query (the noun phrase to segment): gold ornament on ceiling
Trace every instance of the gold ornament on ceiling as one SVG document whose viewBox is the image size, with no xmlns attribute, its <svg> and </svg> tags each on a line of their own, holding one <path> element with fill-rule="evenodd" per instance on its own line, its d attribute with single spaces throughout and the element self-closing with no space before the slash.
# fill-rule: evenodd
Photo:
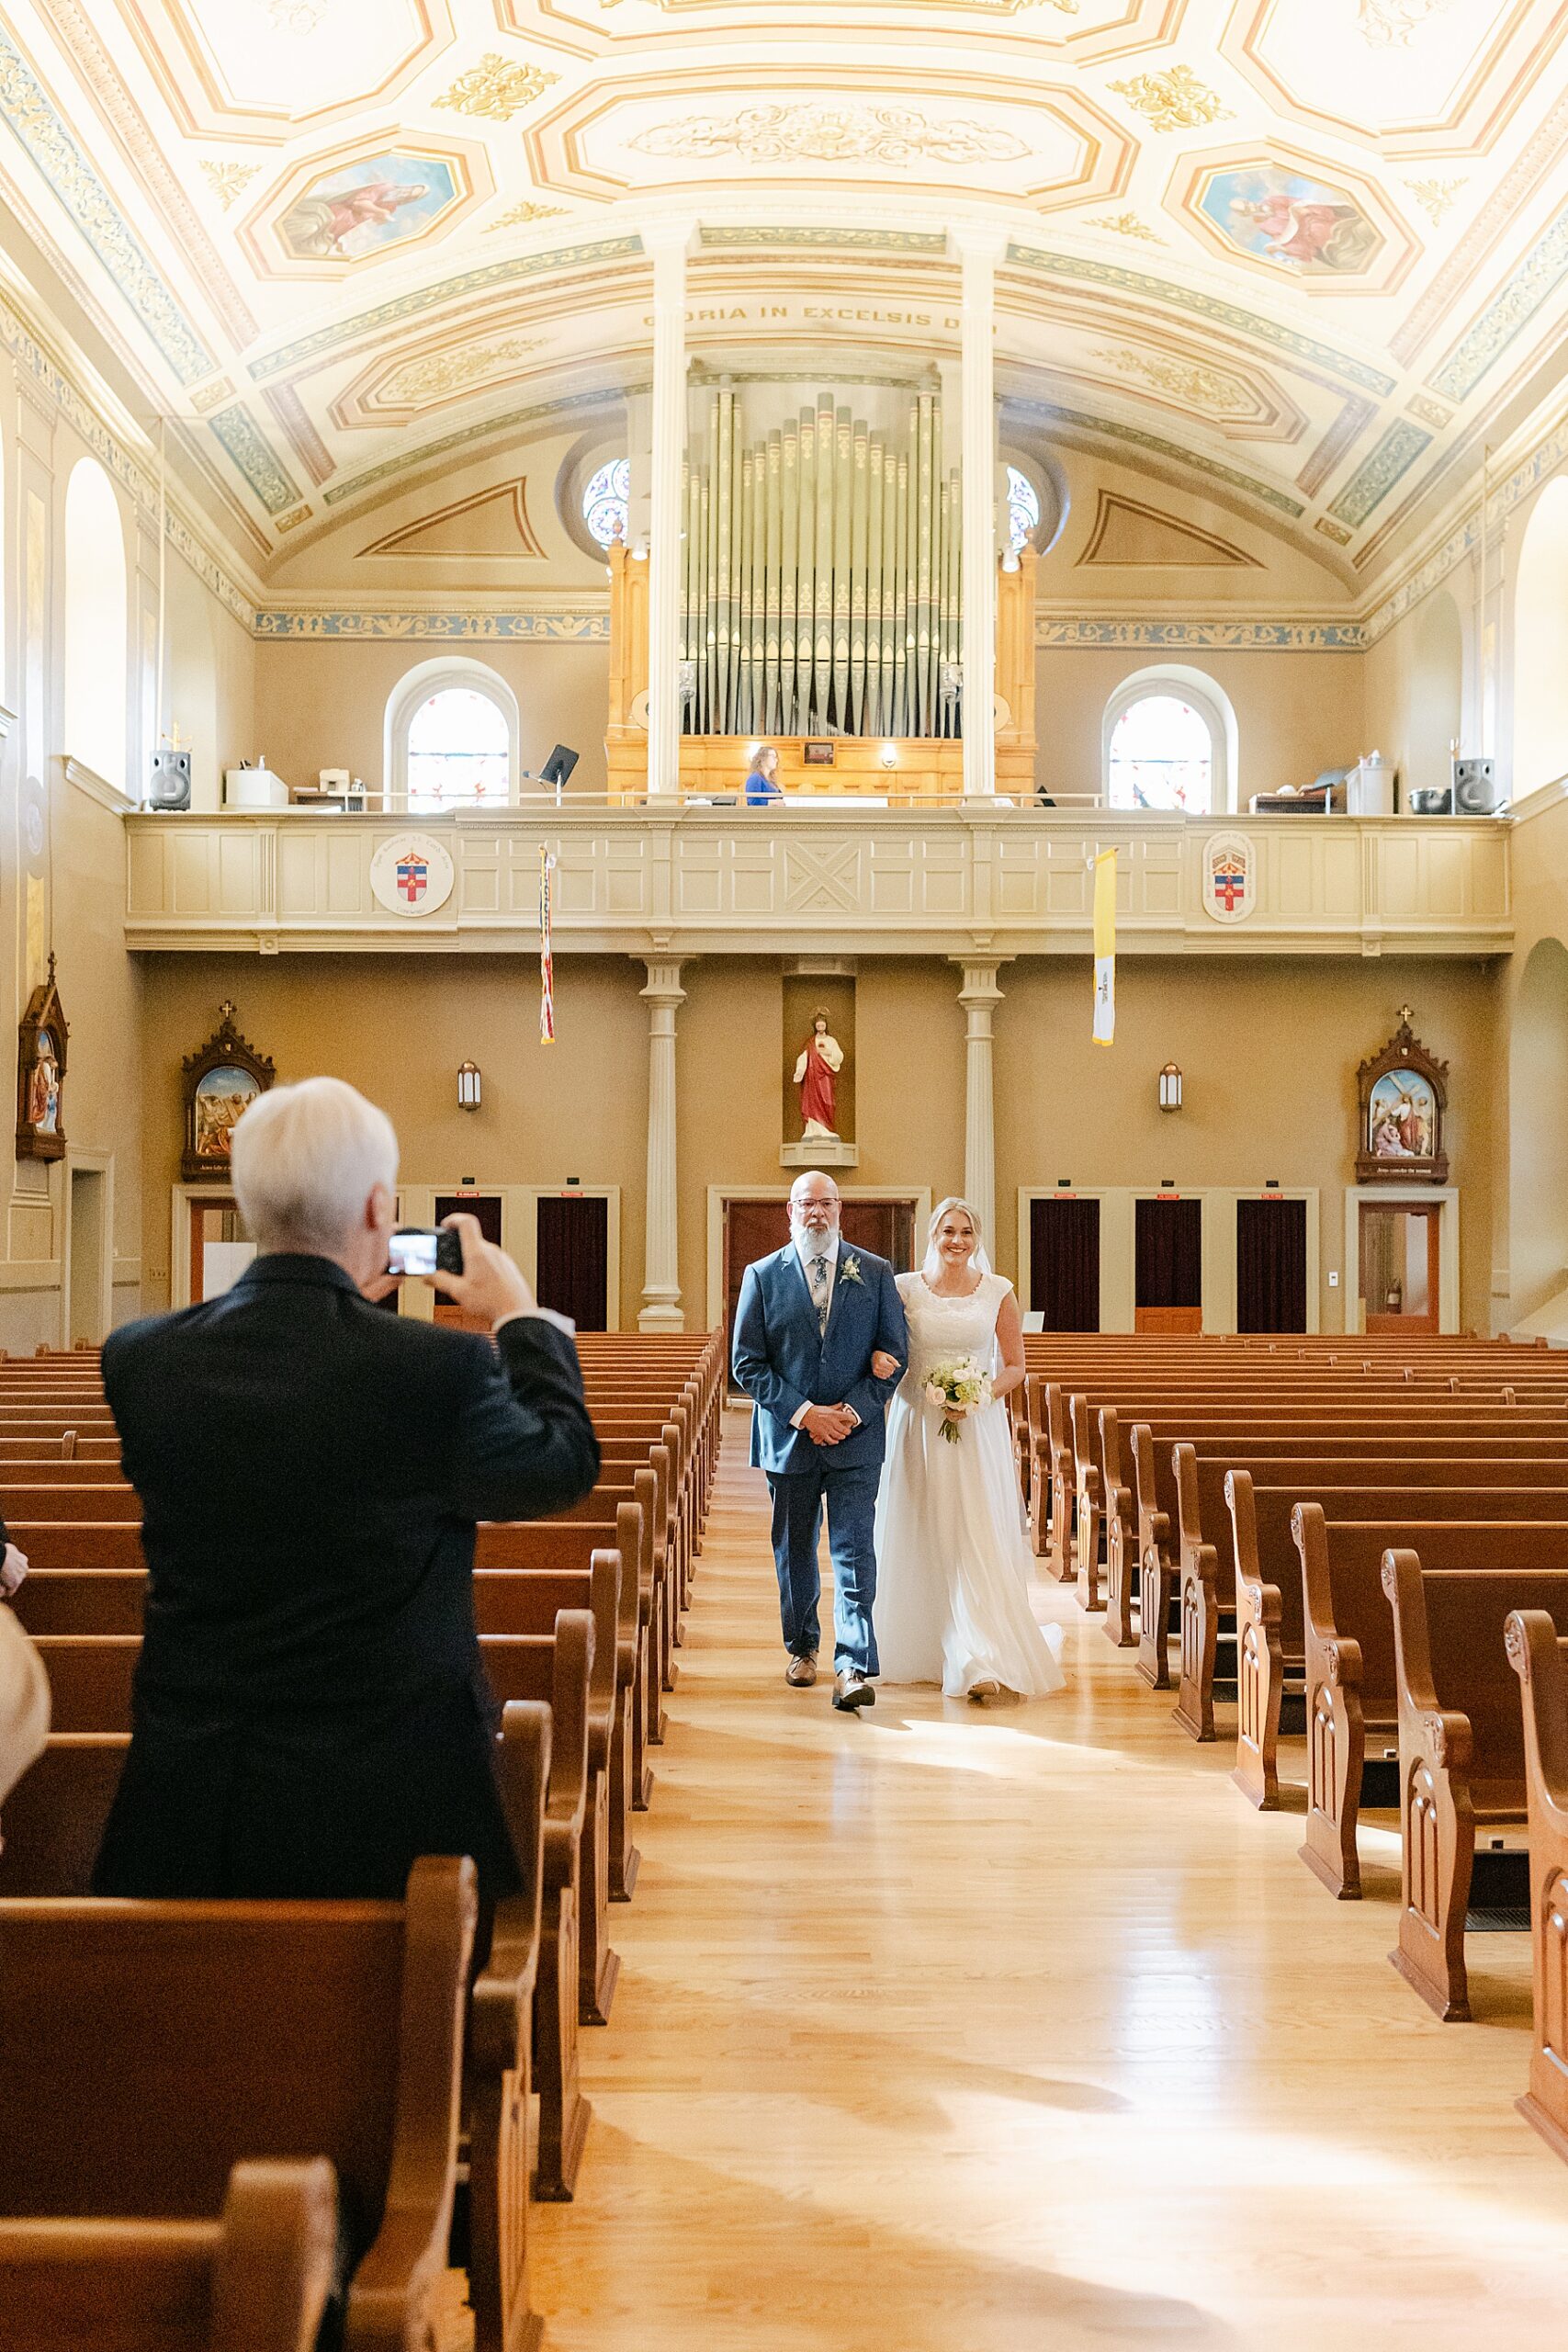
<svg viewBox="0 0 1568 2352">
<path fill-rule="evenodd" d="M 1409 413 L 1438 430 L 1445 430 L 1451 421 L 1451 412 L 1438 402 L 1424 395 L 1415 395 L 1407 404 Z"/>
<path fill-rule="evenodd" d="M 1105 230 L 1120 235 L 1162 245 L 1166 243 L 1133 211 L 1123 211 L 1117 214 L 1094 218 L 1085 222 L 1088 227 Z"/>
<path fill-rule="evenodd" d="M 318 28 L 329 12 L 332 0 L 267 0 L 268 13 L 273 22 L 281 28 L 299 36 L 308 35 Z"/>
<path fill-rule="evenodd" d="M 1440 225 L 1466 182 L 1461 178 L 1447 179 L 1431 177 L 1406 183 L 1434 224 Z"/>
<path fill-rule="evenodd" d="M 261 169 L 261 165 L 218 162 L 201 159 L 200 167 L 213 193 L 225 211 L 229 209 Z"/>
<path fill-rule="evenodd" d="M 1089 356 L 1122 376 L 1142 382 L 1150 389 L 1191 408 L 1214 413 L 1234 413 L 1250 408 L 1243 388 L 1235 378 L 1216 368 L 1160 355 L 1102 347 L 1092 350 Z"/>
<path fill-rule="evenodd" d="M 566 208 L 525 200 L 516 204 L 488 224 L 488 232 L 547 218 L 565 217 Z"/>
<path fill-rule="evenodd" d="M 1190 130 L 1233 118 L 1233 112 L 1215 91 L 1203 83 L 1184 64 L 1165 71 L 1143 74 L 1128 81 L 1112 81 L 1108 86 L 1147 119 L 1156 131 Z"/>
<path fill-rule="evenodd" d="M 495 52 L 486 52 L 476 65 L 459 76 L 447 91 L 433 101 L 434 107 L 453 109 L 471 116 L 508 121 L 559 78 L 557 74 L 529 64 L 509 62 Z"/>
<path fill-rule="evenodd" d="M 516 335 L 412 358 L 392 371 L 380 386 L 378 396 L 382 402 L 420 406 L 464 389 L 544 347 L 546 338 Z"/>
<path fill-rule="evenodd" d="M 1348 544 L 1353 535 L 1352 529 L 1326 517 L 1320 517 L 1314 526 L 1318 533 L 1338 545 Z"/>
<path fill-rule="evenodd" d="M 1455 0 L 1359 0 L 1359 28 L 1365 41 L 1372 47 L 1410 46 L 1415 29 L 1434 15 L 1452 7 Z"/>
<path fill-rule="evenodd" d="M 1021 159 L 1029 153 L 1028 144 L 1014 134 L 960 118 L 936 122 L 911 107 L 850 104 L 832 107 L 798 103 L 752 107 L 728 119 L 711 116 L 693 116 L 652 127 L 632 138 L 629 145 L 649 155 L 710 158 L 733 153 L 750 161 L 870 162 L 897 168 L 929 160 L 951 165 Z"/>
</svg>

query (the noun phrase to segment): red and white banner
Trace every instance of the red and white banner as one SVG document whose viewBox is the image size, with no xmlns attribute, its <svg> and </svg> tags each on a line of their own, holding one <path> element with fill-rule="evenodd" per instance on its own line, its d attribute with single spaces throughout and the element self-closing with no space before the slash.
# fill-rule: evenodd
<svg viewBox="0 0 1568 2352">
<path fill-rule="evenodd" d="M 553 984 L 552 910 L 552 878 L 557 861 L 545 847 L 540 848 L 540 929 L 541 936 L 540 967 L 541 975 L 540 1036 L 542 1044 L 552 1045 L 556 1042 Z"/>
</svg>

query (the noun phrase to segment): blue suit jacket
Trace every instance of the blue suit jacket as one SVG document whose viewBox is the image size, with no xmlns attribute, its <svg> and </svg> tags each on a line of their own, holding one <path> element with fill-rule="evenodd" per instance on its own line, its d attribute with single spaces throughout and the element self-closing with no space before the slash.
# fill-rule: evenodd
<svg viewBox="0 0 1568 2352">
<path fill-rule="evenodd" d="M 817 1310 L 794 1242 L 746 1268 L 735 1321 L 732 1360 L 736 1381 L 754 1402 L 750 1460 L 772 1474 L 803 1473 L 820 1464 L 838 1471 L 881 1463 L 885 1442 L 885 1411 L 908 1360 L 908 1329 L 892 1268 L 886 1260 L 841 1241 L 826 1334 L 818 1333 Z M 806 1403 L 848 1404 L 863 1425 L 837 1446 L 823 1448 L 791 1424 L 792 1416 Z M 898 1358 L 899 1371 L 886 1382 L 869 1373 L 870 1357 L 880 1349 Z M 845 1274 L 850 1261 L 860 1268 L 858 1283 Z"/>
</svg>

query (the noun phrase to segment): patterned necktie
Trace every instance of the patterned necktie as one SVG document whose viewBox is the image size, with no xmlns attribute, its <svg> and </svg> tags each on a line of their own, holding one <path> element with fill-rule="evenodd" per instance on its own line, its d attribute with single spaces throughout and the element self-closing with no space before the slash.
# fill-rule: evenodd
<svg viewBox="0 0 1568 2352">
<path fill-rule="evenodd" d="M 828 1259 L 824 1256 L 814 1256 L 808 1261 L 811 1295 L 817 1308 L 819 1337 L 825 1337 L 829 1307 L 829 1275 Z"/>
</svg>

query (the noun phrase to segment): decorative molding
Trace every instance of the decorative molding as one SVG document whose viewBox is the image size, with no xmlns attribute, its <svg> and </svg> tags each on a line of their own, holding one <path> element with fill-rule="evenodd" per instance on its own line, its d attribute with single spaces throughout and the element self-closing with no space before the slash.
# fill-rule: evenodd
<svg viewBox="0 0 1568 2352">
<path fill-rule="evenodd" d="M 383 639 L 491 642 L 514 641 L 609 642 L 610 629 L 608 611 L 533 613 L 513 610 L 486 612 L 263 608 L 254 614 L 254 635 L 266 640 Z"/>
<path fill-rule="evenodd" d="M 249 410 L 241 402 L 213 412 L 206 423 L 266 511 L 273 516 L 296 504 L 303 493 L 281 463 Z"/>
<path fill-rule="evenodd" d="M 554 272 L 565 272 L 611 261 L 641 257 L 643 248 L 639 236 L 621 235 L 489 264 L 413 291 L 316 330 L 249 362 L 249 372 L 254 381 L 263 381 L 342 346 L 371 336 L 386 326 L 492 291 L 496 288 Z"/>
<path fill-rule="evenodd" d="M 1478 550 L 1483 534 L 1482 502 L 1479 492 L 1438 545 L 1374 605 L 1365 619 L 1369 644 L 1374 643 L 1413 609 L 1459 565 Z M 1513 466 L 1507 475 L 1492 492 L 1489 503 L 1490 528 L 1499 530 L 1523 500 L 1532 495 L 1541 482 L 1568 462 L 1568 417 L 1560 416 L 1555 425 Z"/>
<path fill-rule="evenodd" d="M 617 405 L 633 388 L 605 387 L 545 401 L 481 420 L 380 462 L 333 486 L 324 492 L 323 503 L 332 507 L 403 471 L 428 464 L 452 451 L 550 417 L 581 413 Z"/>
<path fill-rule="evenodd" d="M 507 122 L 561 77 L 552 72 L 490 51 L 483 54 L 477 64 L 459 75 L 446 92 L 430 102 L 435 109 L 453 109 L 468 116 Z"/>
<path fill-rule="evenodd" d="M 1116 616 L 1055 616 L 1039 612 L 1035 620 L 1036 648 L 1161 650 L 1362 652 L 1369 641 L 1363 625 L 1357 621 L 1296 621 L 1269 618 L 1134 618 Z"/>
<path fill-rule="evenodd" d="M 1389 346 L 1393 360 L 1407 367 L 1450 310 L 1478 285 L 1483 260 L 1523 216 L 1544 175 L 1559 162 L 1568 140 L 1568 96 L 1559 98 L 1511 163 L 1427 289 L 1391 336 Z"/>
<path fill-rule="evenodd" d="M 628 139 L 630 148 L 655 157 L 680 156 L 708 160 L 731 155 L 750 164 L 802 161 L 875 163 L 891 169 L 931 161 L 953 168 L 986 161 L 1018 161 L 1030 154 L 1028 144 L 1014 133 L 958 117 L 934 120 L 910 106 L 892 104 L 775 102 L 745 107 L 728 117 L 695 115 L 648 127 Z"/>
<path fill-rule="evenodd" d="M 6 707 L 0 705 L 0 742 L 6 741 L 18 722 L 18 715 Z"/>
<path fill-rule="evenodd" d="M 1330 515 L 1358 528 L 1433 441 L 1433 433 L 1402 417 L 1389 426 L 1329 507 Z"/>
<path fill-rule="evenodd" d="M 359 550 L 362 559 L 390 555 L 437 561 L 467 561 L 513 559 L 543 560 L 546 552 L 534 532 L 527 517 L 525 476 L 487 487 L 394 527 Z M 506 504 L 517 544 L 510 548 L 420 547 L 419 540 L 440 526 L 502 503 Z"/>
<path fill-rule="evenodd" d="M 59 759 L 60 769 L 66 782 L 111 813 L 121 816 L 136 811 L 141 805 L 86 764 L 69 754 L 60 754 Z"/>
<path fill-rule="evenodd" d="M 1568 275 L 1568 212 L 1559 214 L 1428 382 L 1432 390 L 1455 402 L 1466 399 L 1502 354 Z"/>
<path fill-rule="evenodd" d="M 812 226 L 780 227 L 750 226 L 703 226 L 699 232 L 699 248 L 757 250 L 842 250 L 919 254 L 945 258 L 949 243 L 944 232 L 905 231 Z"/>
<path fill-rule="evenodd" d="M 1029 416 L 1043 424 L 1072 426 L 1089 437 L 1103 436 L 1134 447 L 1163 458 L 1184 470 L 1198 472 L 1235 489 L 1296 521 L 1306 512 L 1303 503 L 1273 485 L 1268 484 L 1192 449 L 1120 421 L 1075 411 L 1052 402 L 1013 400 L 1004 402 L 1010 413 Z"/>
<path fill-rule="evenodd" d="M 1147 120 L 1156 132 L 1194 130 L 1234 118 L 1234 110 L 1184 63 L 1163 71 L 1146 72 L 1126 81 L 1111 81 L 1108 87 Z"/>
<path fill-rule="evenodd" d="M 1378 413 L 1376 403 L 1355 395 L 1346 401 L 1339 414 L 1304 462 L 1297 478 L 1297 485 L 1306 498 L 1314 497 Z"/>
<path fill-rule="evenodd" d="M 0 113 L 182 385 L 192 383 L 211 373 L 216 362 L 163 279 L 69 129 L 54 110 L 41 85 L 4 27 L 0 23 Z"/>
<path fill-rule="evenodd" d="M 1379 398 L 1391 397 L 1397 389 L 1397 379 L 1299 331 L 1209 294 L 1119 265 L 1012 243 L 1008 247 L 1006 265 L 1052 277 L 1097 285 L 1165 304 L 1190 316 L 1209 321 L 1322 368 Z"/>
</svg>

